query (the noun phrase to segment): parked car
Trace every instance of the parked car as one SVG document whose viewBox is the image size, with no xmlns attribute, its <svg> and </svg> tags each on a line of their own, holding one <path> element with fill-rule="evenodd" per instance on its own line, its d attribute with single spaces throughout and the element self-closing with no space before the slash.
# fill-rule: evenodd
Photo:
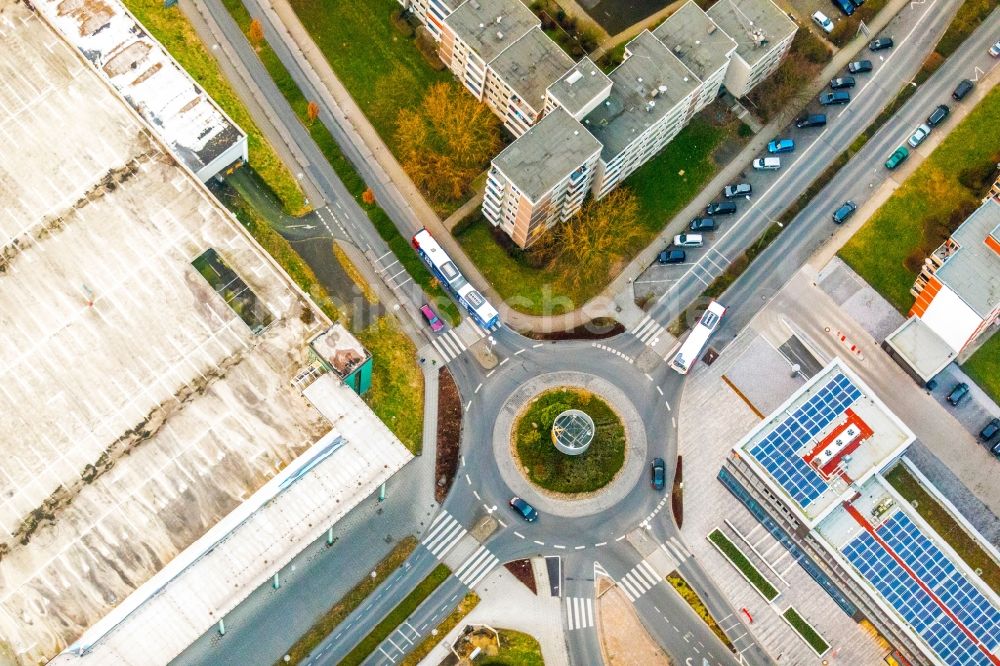
<svg viewBox="0 0 1000 666">
<path fill-rule="evenodd" d="M 778 139 L 770 141 L 767 147 L 768 153 L 775 154 L 793 152 L 795 147 L 794 140 L 789 138 L 787 139 Z"/>
<path fill-rule="evenodd" d="M 941 104 L 935 108 L 935 110 L 927 117 L 927 124 L 931 126 L 932 128 L 935 127 L 944 121 L 950 113 L 950 109 L 947 105 Z"/>
<path fill-rule="evenodd" d="M 993 57 L 1000 57 L 1000 40 L 999 40 L 993 44 L 989 50 L 989 54 Z"/>
<path fill-rule="evenodd" d="M 651 465 L 651 484 L 654 490 L 663 490 L 665 486 L 665 461 L 661 458 L 654 458 Z"/>
<path fill-rule="evenodd" d="M 715 231 L 716 227 L 715 219 L 706 217 L 695 217 L 688 226 L 691 232 L 708 232 Z"/>
<path fill-rule="evenodd" d="M 894 169 L 909 157 L 909 152 L 905 147 L 901 146 L 894 151 L 885 163 L 885 167 L 890 170 Z"/>
<path fill-rule="evenodd" d="M 988 442 L 995 438 L 1000 431 L 1000 418 L 993 418 L 981 431 L 979 435 L 980 439 L 985 442 Z"/>
<path fill-rule="evenodd" d="M 726 198 L 730 198 L 752 194 L 752 187 L 750 183 L 736 183 L 725 186 L 723 194 Z"/>
<path fill-rule="evenodd" d="M 963 79 L 954 90 L 951 97 L 957 101 L 961 101 L 974 87 L 974 84 L 971 80 Z"/>
<path fill-rule="evenodd" d="M 440 332 L 444 327 L 444 325 L 433 310 L 428 304 L 423 304 L 419 309 L 422 314 L 432 329 L 433 332 Z"/>
<path fill-rule="evenodd" d="M 735 203 L 730 201 L 723 201 L 721 202 L 714 202 L 709 204 L 706 208 L 706 214 L 709 216 L 714 216 L 731 214 L 735 214 L 737 211 L 737 207 Z"/>
<path fill-rule="evenodd" d="M 963 382 L 955 386 L 947 397 L 947 401 L 953 406 L 957 407 L 969 396 L 969 385 Z"/>
<path fill-rule="evenodd" d="M 780 158 L 774 157 L 763 157 L 757 159 L 752 162 L 752 168 L 759 170 L 776 170 L 781 167 Z"/>
<path fill-rule="evenodd" d="M 838 8 L 843 13 L 847 16 L 849 16 L 853 14 L 855 10 L 855 6 L 853 4 L 850 0 L 832 0 L 834 6 Z"/>
<path fill-rule="evenodd" d="M 513 497 L 509 502 L 510 507 L 516 511 L 526 522 L 535 522 L 538 517 L 538 512 L 528 503 L 524 500 L 518 497 Z"/>
<path fill-rule="evenodd" d="M 821 94 L 819 97 L 819 103 L 824 106 L 839 104 L 847 104 L 850 100 L 850 93 L 845 91 L 836 91 L 834 92 Z"/>
<path fill-rule="evenodd" d="M 932 129 L 926 124 L 920 124 L 915 130 L 908 139 L 908 142 L 910 146 L 915 148 L 928 136 Z"/>
<path fill-rule="evenodd" d="M 801 117 L 796 120 L 796 128 L 808 128 L 825 126 L 827 120 L 825 114 L 811 114 Z"/>
<path fill-rule="evenodd" d="M 837 224 L 841 224 L 853 215 L 856 210 L 857 206 L 853 201 L 847 201 L 833 213 L 833 221 Z"/>
<path fill-rule="evenodd" d="M 826 15 L 819 11 L 817 11 L 812 15 L 812 19 L 825 33 L 831 33 L 834 27 L 833 21 L 826 16 Z"/>
<path fill-rule="evenodd" d="M 836 90 L 848 88 L 853 88 L 856 84 L 855 78 L 851 76 L 836 77 L 831 81 L 829 85 L 832 90 Z"/>
<path fill-rule="evenodd" d="M 875 52 L 893 47 L 894 43 L 892 37 L 882 37 L 874 40 L 869 44 L 869 51 Z"/>
<path fill-rule="evenodd" d="M 864 4 L 864 0 L 850 0 L 851 2 L 856 8 L 861 6 Z"/>
<path fill-rule="evenodd" d="M 873 68 L 872 62 L 869 60 L 860 60 L 849 63 L 848 67 L 848 71 L 853 74 L 867 72 L 871 72 Z"/>
<path fill-rule="evenodd" d="M 664 249 L 659 254 L 657 260 L 660 265 L 675 264 L 683 263 L 686 259 L 686 254 L 684 250 L 678 249 Z"/>
<path fill-rule="evenodd" d="M 703 237 L 699 234 L 680 234 L 673 237 L 673 244 L 675 247 L 686 248 L 698 248 L 703 246 Z"/>
<path fill-rule="evenodd" d="M 999 441 L 993 445 L 990 450 L 993 455 L 1000 457 L 1000 441 Z M 998 42 L 998 46 L 1000 46 L 1000 42 Z"/>
</svg>

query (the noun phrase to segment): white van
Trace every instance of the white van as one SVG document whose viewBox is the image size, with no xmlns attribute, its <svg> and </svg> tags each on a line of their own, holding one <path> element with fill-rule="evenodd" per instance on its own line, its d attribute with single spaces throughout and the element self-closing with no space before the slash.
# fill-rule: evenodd
<svg viewBox="0 0 1000 666">
<path fill-rule="evenodd" d="M 820 11 L 816 11 L 812 16 L 813 21 L 825 32 L 829 34 L 834 28 L 833 21 Z"/>
<path fill-rule="evenodd" d="M 781 165 L 779 157 L 763 157 L 753 161 L 752 165 L 754 169 L 763 170 L 775 170 L 779 169 Z"/>
</svg>

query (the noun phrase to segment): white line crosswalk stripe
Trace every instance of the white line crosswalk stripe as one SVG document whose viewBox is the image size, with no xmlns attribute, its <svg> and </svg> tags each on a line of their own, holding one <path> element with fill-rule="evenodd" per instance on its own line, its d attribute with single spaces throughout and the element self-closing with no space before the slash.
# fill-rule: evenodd
<svg viewBox="0 0 1000 666">
<path fill-rule="evenodd" d="M 622 589 L 631 602 L 635 602 L 640 597 L 656 585 L 661 582 L 661 578 L 653 567 L 646 561 L 644 560 L 635 566 L 618 581 Z"/>
<path fill-rule="evenodd" d="M 449 330 L 431 340 L 432 344 L 441 356 L 446 364 L 464 352 L 467 348 L 455 329 L 449 329 Z"/>
<path fill-rule="evenodd" d="M 594 626 L 594 620 L 593 599 L 589 597 L 584 598 L 576 597 L 565 597 L 567 626 L 569 630 L 576 630 L 588 628 Z"/>
<path fill-rule="evenodd" d="M 659 341 L 660 337 L 665 330 L 664 327 L 654 320 L 648 315 L 631 331 L 641 342 L 653 348 Z"/>
<path fill-rule="evenodd" d="M 467 531 L 457 520 L 446 511 L 442 511 L 435 517 L 427 534 L 422 540 L 423 545 L 440 561 L 465 535 Z"/>
<path fill-rule="evenodd" d="M 498 558 L 484 546 L 480 546 L 455 572 L 456 577 L 464 584 L 471 589 L 487 576 L 499 562 Z"/>
</svg>

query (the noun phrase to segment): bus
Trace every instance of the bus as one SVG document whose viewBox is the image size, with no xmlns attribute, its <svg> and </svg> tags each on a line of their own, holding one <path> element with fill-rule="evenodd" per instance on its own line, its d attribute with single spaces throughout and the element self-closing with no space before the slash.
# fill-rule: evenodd
<svg viewBox="0 0 1000 666">
<path fill-rule="evenodd" d="M 456 265 L 426 229 L 422 228 L 412 237 L 411 244 L 435 277 L 458 301 L 480 327 L 487 331 L 497 329 L 501 324 L 498 311 L 463 277 Z"/>
<path fill-rule="evenodd" d="M 670 367 L 682 375 L 687 374 L 700 356 L 710 337 L 717 327 L 727 308 L 714 300 L 709 303 L 707 308 L 685 341 L 670 362 Z"/>
</svg>

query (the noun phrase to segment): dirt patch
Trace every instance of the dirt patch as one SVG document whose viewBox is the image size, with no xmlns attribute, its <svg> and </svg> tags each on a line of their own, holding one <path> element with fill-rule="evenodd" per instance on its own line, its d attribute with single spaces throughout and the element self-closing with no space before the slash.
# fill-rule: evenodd
<svg viewBox="0 0 1000 666">
<path fill-rule="evenodd" d="M 531 561 L 527 559 L 521 559 L 505 563 L 504 566 L 512 574 L 534 594 L 537 595 L 537 589 Z"/>
<path fill-rule="evenodd" d="M 526 331 L 521 333 L 530 339 L 539 340 L 593 340 L 613 337 L 625 331 L 625 327 L 613 319 L 607 318 L 597 318 L 577 327 L 565 331 L 543 332 Z"/>
<path fill-rule="evenodd" d="M 673 516 L 678 528 L 682 527 L 683 519 L 683 477 L 682 456 L 678 456 L 677 459 L 675 474 L 671 494 L 671 504 Z"/>
<path fill-rule="evenodd" d="M 461 430 L 461 399 L 456 383 L 447 368 L 441 367 L 439 374 L 437 437 L 435 472 L 435 497 L 437 502 L 443 502 L 451 487 L 458 468 Z"/>
<path fill-rule="evenodd" d="M 597 599 L 597 622 L 600 643 L 605 663 L 611 666 L 630 666 L 634 664 L 650 665 L 654 664 L 667 665 L 671 663 L 668 657 L 646 631 L 635 612 L 633 607 L 619 587 L 613 587 Z"/>
</svg>

